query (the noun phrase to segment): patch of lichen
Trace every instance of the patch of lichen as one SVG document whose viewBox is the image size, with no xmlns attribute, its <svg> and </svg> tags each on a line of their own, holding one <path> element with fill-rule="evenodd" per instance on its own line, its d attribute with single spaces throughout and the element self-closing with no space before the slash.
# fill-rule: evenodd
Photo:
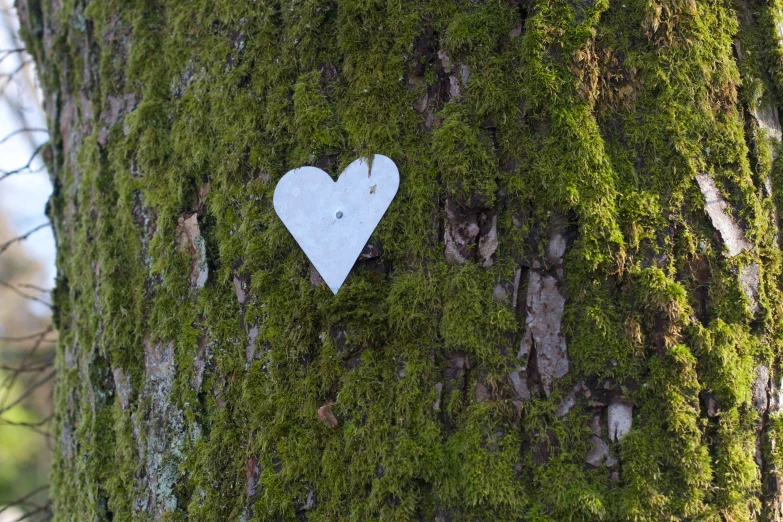
<svg viewBox="0 0 783 522">
<path fill-rule="evenodd" d="M 749 403 L 755 366 L 778 356 L 780 259 L 770 218 L 774 206 L 758 185 L 768 171 L 781 177 L 760 139 L 749 153 L 741 109 L 769 95 L 761 58 L 734 62 L 731 47 L 734 34 L 751 50 L 766 42 L 724 2 L 706 4 L 663 2 L 659 11 L 642 1 L 585 3 L 535 2 L 526 18 L 506 1 L 401 3 L 381 1 L 171 2 L 154 6 L 138 1 L 63 2 L 58 19 L 57 58 L 37 51 L 46 89 L 79 91 L 89 67 L 70 51 L 90 30 L 99 50 L 94 130 L 84 136 L 75 165 L 62 156 L 56 173 L 59 190 L 52 203 L 58 236 L 58 438 L 54 485 L 62 518 L 81 516 L 143 518 L 133 507 L 147 497 L 139 454 L 149 449 L 144 416 L 154 401 L 171 402 L 185 417 L 181 446 L 161 450 L 180 467 L 174 518 L 294 520 L 314 496 L 307 520 L 432 518 L 562 520 L 751 519 L 760 485 L 753 458 L 756 415 Z M 387 154 L 401 167 L 401 189 L 374 237 L 384 247 L 380 267 L 360 261 L 337 296 L 310 281 L 310 264 L 270 207 L 275 183 L 288 169 L 332 158 L 334 175 L 360 155 Z M 545 223 L 552 212 L 567 216 L 576 232 L 564 266 L 565 331 L 570 361 L 569 377 L 547 398 L 535 398 L 515 410 L 506 377 L 513 368 L 525 317 L 491 296 L 497 281 L 512 280 L 517 261 L 541 254 L 527 239 L 534 222 Z M 619 476 L 583 465 L 591 444 L 587 425 L 592 409 L 583 399 L 565 418 L 556 413 L 572 384 L 586 375 L 609 381 L 635 407 L 634 430 L 612 448 L 623 464 Z M 491 268 L 446 265 L 437 234 L 440 198 L 475 198 L 499 211 L 498 262 Z M 462 94 L 437 107 L 432 130 L 415 107 L 423 87 L 410 85 L 416 44 L 426 25 L 438 36 L 431 53 L 446 52 Z M 707 217 L 694 175 L 712 175 L 757 249 L 728 261 Z M 179 217 L 197 212 L 211 273 L 205 288 L 190 287 L 191 259 L 178 246 Z M 175 390 L 140 398 L 149 378 L 144 355 L 150 344 L 175 342 Z M 628 103 L 608 104 L 585 79 L 610 73 L 591 57 L 600 50 L 618 58 L 619 69 L 604 88 L 624 92 Z M 752 261 L 761 264 L 760 316 L 751 315 L 736 273 Z M 108 132 L 108 145 L 99 145 L 100 118 L 123 93 L 133 93 L 138 104 Z M 119 369 L 131 377 L 130 410 L 121 409 L 108 369 Z M 698 405 L 701 391 L 714 393 L 721 413 L 709 421 Z M 234 273 L 251 280 L 245 305 L 236 302 Z M 448 367 L 455 352 L 470 362 L 453 383 Z M 690 267 L 698 255 L 709 268 L 709 283 L 699 282 Z M 318 408 L 330 403 L 338 426 L 319 421 Z M 433 58 L 423 80 L 432 89 L 439 73 Z M 129 46 L 123 46 L 115 27 L 128 28 Z M 489 389 L 489 398 L 477 402 L 478 384 Z M 154 236 L 146 238 L 147 219 L 153 222 Z M 257 478 L 248 461 L 257 458 Z"/>
</svg>

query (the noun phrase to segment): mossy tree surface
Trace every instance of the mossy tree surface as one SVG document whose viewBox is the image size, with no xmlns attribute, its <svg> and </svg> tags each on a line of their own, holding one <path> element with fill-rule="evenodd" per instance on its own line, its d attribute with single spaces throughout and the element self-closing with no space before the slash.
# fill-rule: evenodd
<svg viewBox="0 0 783 522">
<path fill-rule="evenodd" d="M 783 0 L 575 0 L 168 0 L 17 0 L 24 38 L 39 67 L 53 141 L 45 152 L 56 188 L 49 207 L 58 242 L 56 440 L 52 493 L 59 520 L 434 520 L 438 521 L 675 520 L 783 520 L 783 415 L 779 398 L 783 333 L 778 216 L 783 199 L 783 168 L 777 112 L 783 100 Z M 389 155 L 401 169 L 401 190 L 339 294 L 332 295 L 271 208 L 274 185 L 287 170 L 312 163 L 336 175 L 357 157 Z"/>
</svg>

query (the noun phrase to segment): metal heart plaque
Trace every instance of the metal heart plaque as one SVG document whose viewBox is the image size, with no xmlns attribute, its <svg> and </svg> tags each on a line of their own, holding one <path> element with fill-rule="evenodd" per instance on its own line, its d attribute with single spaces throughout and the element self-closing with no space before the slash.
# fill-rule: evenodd
<svg viewBox="0 0 783 522">
<path fill-rule="evenodd" d="M 393 161 L 385 156 L 375 154 L 371 162 L 362 158 L 351 163 L 335 181 L 324 171 L 315 167 L 303 167 L 287 172 L 276 186 L 273 201 L 276 212 L 334 294 L 337 293 L 396 194 L 399 184 L 399 172 Z"/>
</svg>

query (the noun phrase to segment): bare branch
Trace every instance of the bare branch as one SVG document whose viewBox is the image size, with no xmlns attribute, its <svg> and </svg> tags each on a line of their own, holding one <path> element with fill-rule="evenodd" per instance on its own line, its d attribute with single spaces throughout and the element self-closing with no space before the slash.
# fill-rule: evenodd
<svg viewBox="0 0 783 522">
<path fill-rule="evenodd" d="M 40 429 L 40 427 L 48 423 L 54 418 L 54 414 L 52 413 L 42 420 L 36 423 L 17 422 L 9 421 L 4 419 L 0 419 L 0 425 L 15 427 L 25 428 L 30 430 L 37 434 L 44 436 L 48 439 L 52 436 L 51 432 Z"/>
<path fill-rule="evenodd" d="M 29 171 L 30 173 L 35 172 L 39 172 L 46 167 L 42 167 L 36 170 L 31 170 L 31 166 L 38 154 L 42 151 L 46 145 L 45 143 L 38 146 L 34 151 L 28 161 L 25 165 L 19 168 L 9 171 L 0 171 L 3 174 L 0 174 L 0 182 L 7 178 L 11 176 Z M 0 89 L 0 95 L 2 92 Z"/>
<path fill-rule="evenodd" d="M 10 50 L 0 50 L 0 63 L 1 63 L 6 60 L 5 59 L 18 53 L 22 53 L 25 49 L 14 49 Z"/>
<path fill-rule="evenodd" d="M 8 411 L 28 397 L 37 389 L 55 377 L 56 373 L 56 370 L 53 370 L 44 377 L 32 385 L 28 388 L 18 397 L 11 403 L 0 410 L 0 415 Z"/>
<path fill-rule="evenodd" d="M 37 297 L 28 294 L 24 292 L 12 284 L 0 279 L 0 286 L 8 289 L 23 298 L 43 304 L 50 308 L 52 307 L 52 304 L 45 301 Z"/>
<path fill-rule="evenodd" d="M 51 223 L 44 223 L 30 230 L 24 234 L 8 241 L 6 243 L 0 244 L 0 255 L 4 253 L 9 247 L 16 243 L 22 242 L 30 237 L 34 233 L 41 230 L 46 228 L 51 227 Z M 0 177 L 1 181 L 4 177 Z"/>
<path fill-rule="evenodd" d="M 37 364 L 14 366 L 0 364 L 0 370 L 18 373 L 29 373 L 40 372 L 52 366 L 55 356 L 56 355 L 52 354 L 41 361 L 35 361 Z"/>
<path fill-rule="evenodd" d="M 46 517 L 41 520 L 48 520 L 52 518 L 52 513 L 50 512 L 51 506 L 51 501 L 47 501 L 45 505 L 41 506 L 34 510 L 21 516 L 21 517 L 14 520 L 13 522 L 21 522 L 30 518 L 40 513 L 44 513 L 48 512 Z"/>
<path fill-rule="evenodd" d="M 0 413 L 6 411 L 14 405 L 20 403 L 19 399 L 10 406 L 6 407 L 7 402 L 11 391 L 20 374 L 19 372 L 14 372 L 4 380 L 0 388 L 4 388 L 2 400 L 0 400 Z M 44 341 L 45 337 L 54 327 L 50 325 L 48 329 L 37 334 L 38 337 L 34 344 L 26 354 L 21 363 L 23 367 L 30 361 Z M 28 390 L 20 397 L 23 398 L 34 390 L 39 385 L 33 385 L 32 390 Z"/>
<path fill-rule="evenodd" d="M 0 337 L 0 341 L 9 342 L 22 342 L 41 338 L 53 331 L 52 326 L 42 331 L 32 334 L 24 336 L 14 337 Z"/>
<path fill-rule="evenodd" d="M 47 423 L 53 418 L 54 414 L 51 414 L 44 419 L 36 423 L 17 422 L 5 420 L 6 419 L 0 419 L 0 424 L 4 425 L 22 427 L 38 427 L 42 426 Z"/>
<path fill-rule="evenodd" d="M 0 95 L 4 94 L 4 93 L 8 86 L 12 83 L 14 76 L 24 69 L 28 65 L 32 64 L 32 60 L 30 59 L 28 60 L 23 60 L 15 69 L 8 73 L 0 74 L 0 77 L 5 78 L 5 82 L 0 89 Z"/>
<path fill-rule="evenodd" d="M 29 493 L 18 499 L 14 501 L 0 504 L 4 504 L 2 508 L 0 508 L 0 514 L 6 511 L 10 508 L 16 506 L 24 504 L 31 498 L 37 494 L 48 489 L 49 487 L 48 485 L 44 485 L 37 488 Z"/>
<path fill-rule="evenodd" d="M 31 284 L 27 283 L 21 283 L 16 285 L 18 286 L 16 287 L 34 290 L 43 293 L 50 294 L 52 291 L 52 289 L 43 288 L 36 285 Z"/>
<path fill-rule="evenodd" d="M 52 366 L 52 362 L 51 361 L 45 362 L 38 365 L 26 367 L 15 367 L 8 365 L 0 365 L 0 370 L 8 372 L 27 373 L 35 373 L 40 372 Z"/>
<path fill-rule="evenodd" d="M 13 136 L 24 133 L 44 133 L 48 134 L 48 129 L 40 128 L 20 128 L 10 133 L 0 140 L 0 144 L 2 144 L 9 140 Z"/>
<path fill-rule="evenodd" d="M 46 165 L 42 165 L 35 168 L 23 167 L 25 168 L 16 169 L 13 171 L 4 172 L 0 173 L 0 181 L 8 177 L 12 176 L 16 176 L 37 174 L 42 172 L 46 170 Z"/>
</svg>

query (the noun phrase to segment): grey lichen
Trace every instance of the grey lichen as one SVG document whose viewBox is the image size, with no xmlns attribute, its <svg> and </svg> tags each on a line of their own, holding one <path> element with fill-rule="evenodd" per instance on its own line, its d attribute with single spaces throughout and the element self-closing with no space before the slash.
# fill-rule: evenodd
<svg viewBox="0 0 783 522">
<path fill-rule="evenodd" d="M 159 520 L 164 514 L 174 512 L 177 507 L 177 499 L 173 491 L 179 478 L 179 466 L 185 441 L 185 419 L 173 395 L 175 380 L 174 343 L 162 343 L 145 340 L 144 346 L 145 364 L 145 386 L 141 395 L 141 402 L 147 406 L 133 414 L 134 433 L 146 474 L 139 478 L 138 491 L 146 493 L 134 501 L 139 510 L 152 514 Z"/>
</svg>

